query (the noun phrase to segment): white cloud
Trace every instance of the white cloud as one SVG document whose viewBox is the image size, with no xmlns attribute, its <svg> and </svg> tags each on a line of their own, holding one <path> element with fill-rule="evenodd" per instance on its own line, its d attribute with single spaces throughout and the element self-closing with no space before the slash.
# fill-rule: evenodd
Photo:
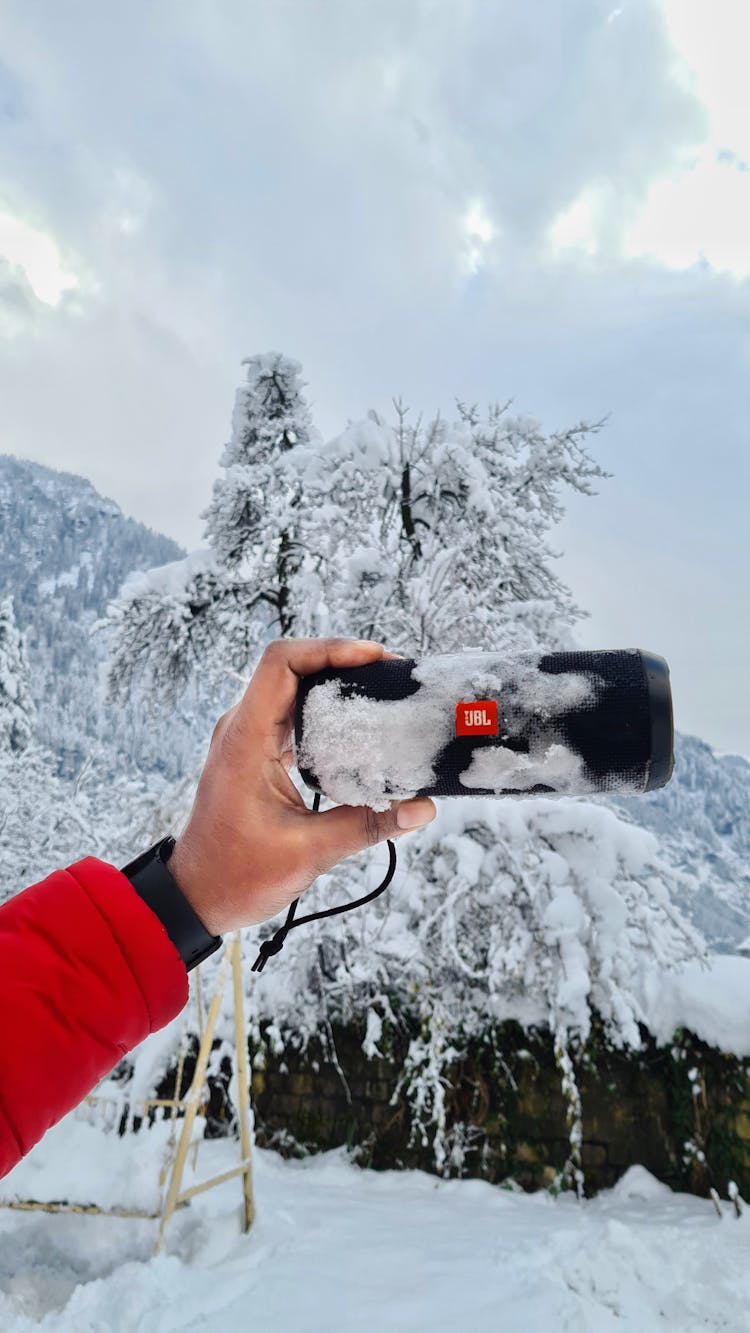
<svg viewBox="0 0 750 1333">
<path fill-rule="evenodd" d="M 545 233 L 552 254 L 570 252 L 615 262 L 643 256 L 670 269 L 687 269 L 699 263 L 742 277 L 750 274 L 750 124 L 747 87 L 747 51 L 750 44 L 750 4 L 742 0 L 660 0 L 670 46 L 669 74 L 674 82 L 700 103 L 704 114 L 703 131 L 690 150 L 687 140 L 673 163 L 666 162 L 652 180 L 643 179 L 641 191 L 627 190 L 616 175 L 594 177 L 554 219 Z M 625 15 L 623 7 L 609 14 L 608 23 Z"/>
<path fill-rule="evenodd" d="M 484 264 L 488 248 L 496 235 L 496 228 L 490 219 L 481 200 L 474 200 L 469 206 L 463 218 L 464 246 L 461 261 L 462 268 L 470 276 L 477 275 Z"/>
<path fill-rule="evenodd" d="M 50 235 L 30 225 L 10 212 L 0 212 L 0 257 L 4 258 L 10 266 L 21 270 L 38 299 L 48 305 L 57 307 L 64 292 L 78 286 L 78 277 L 65 267 L 56 243 Z"/>
<path fill-rule="evenodd" d="M 661 0 L 665 14 L 670 41 L 687 68 L 690 84 L 706 110 L 709 121 L 711 145 L 732 150 L 750 162 L 750 116 L 748 112 L 748 51 L 750 47 L 750 6 L 747 0 Z"/>
<path fill-rule="evenodd" d="M 592 256 L 598 252 L 597 220 L 598 202 L 595 190 L 588 188 L 571 204 L 556 217 L 548 230 L 547 239 L 553 254 L 568 250 L 576 250 Z"/>
<path fill-rule="evenodd" d="M 707 147 L 695 153 L 686 165 L 654 181 L 641 200 L 628 199 L 609 182 L 591 184 L 554 219 L 545 236 L 551 257 L 577 254 L 616 265 L 630 259 L 647 258 L 670 269 L 688 269 L 699 262 L 740 277 L 750 275 L 750 169 L 740 160 Z"/>
<path fill-rule="evenodd" d="M 650 255 L 672 268 L 684 268 L 700 262 L 742 277 L 750 273 L 750 117 L 748 110 L 747 53 L 750 42 L 750 6 L 743 0 L 662 0 L 670 39 L 681 63 L 675 71 L 700 99 L 707 117 L 707 132 L 704 146 L 680 171 L 667 174 L 652 185 L 640 216 L 628 232 L 624 249 L 626 255 Z"/>
<path fill-rule="evenodd" d="M 125 236 L 132 236 L 141 231 L 147 223 L 154 204 L 154 187 L 140 174 L 130 168 L 120 167 L 114 171 L 110 200 L 107 205 L 108 215 L 111 219 L 115 228 Z"/>
<path fill-rule="evenodd" d="M 702 261 L 721 271 L 728 271 L 738 276 L 750 276 L 750 172 L 744 164 L 718 158 L 712 150 L 706 150 L 700 154 L 693 166 L 678 177 L 661 180 L 653 185 L 638 219 L 628 230 L 625 238 L 624 253 L 631 256 L 649 255 L 672 268 L 686 268 Z"/>
</svg>

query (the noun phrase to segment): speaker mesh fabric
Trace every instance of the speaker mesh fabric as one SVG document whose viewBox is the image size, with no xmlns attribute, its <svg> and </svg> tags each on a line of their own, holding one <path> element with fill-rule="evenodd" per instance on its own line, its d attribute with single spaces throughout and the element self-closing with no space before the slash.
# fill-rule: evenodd
<svg viewBox="0 0 750 1333">
<path fill-rule="evenodd" d="M 667 779 L 671 770 L 671 706 L 667 726 L 662 715 L 669 702 L 668 670 L 662 660 L 634 651 L 550 653 L 541 657 L 526 655 L 510 662 L 493 654 L 471 654 L 471 661 L 502 679 L 502 688 L 466 695 L 459 686 L 453 703 L 446 703 L 446 711 L 460 701 L 473 698 L 497 700 L 500 723 L 499 736 L 452 736 L 434 754 L 431 780 L 408 794 L 435 796 L 562 794 L 645 790 Z M 417 696 L 429 686 L 413 677 L 414 670 L 449 659 L 428 658 L 419 663 L 412 659 L 382 660 L 363 667 L 323 671 L 300 681 L 295 718 L 295 734 L 301 777 L 311 789 L 324 792 L 314 752 L 306 742 L 306 704 L 311 691 L 319 685 L 336 680 L 341 694 L 341 751 L 352 748 L 347 726 L 346 700 L 361 698 L 386 704 Z M 522 756 L 569 753 L 580 758 L 575 786 L 560 781 L 535 760 L 529 771 L 539 779 L 528 786 L 466 787 L 466 774 L 475 756 L 483 750 L 500 750 Z M 546 680 L 546 693 L 554 697 L 559 689 L 560 706 L 551 709 L 527 706 L 522 686 L 531 668 Z M 670 752 L 658 755 L 660 780 L 652 784 L 656 709 L 660 717 L 659 747 Z M 591 685 L 584 695 L 566 708 L 570 681 L 583 678 Z M 384 782 L 383 796 L 403 796 Z M 459 672 L 463 655 L 449 658 Z M 351 754 L 353 772 L 358 756 Z M 661 691 L 657 707 L 654 698 Z"/>
</svg>

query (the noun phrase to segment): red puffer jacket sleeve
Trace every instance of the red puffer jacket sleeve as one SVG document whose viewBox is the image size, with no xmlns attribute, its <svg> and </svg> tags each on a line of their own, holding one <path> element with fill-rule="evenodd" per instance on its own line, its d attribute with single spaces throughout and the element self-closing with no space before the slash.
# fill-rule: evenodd
<svg viewBox="0 0 750 1333">
<path fill-rule="evenodd" d="M 187 971 L 166 931 L 120 870 L 88 857 L 11 898 L 0 911 L 0 1177 L 9 1171 L 52 1125 L 79 1103 L 128 1050 L 171 1020 L 187 1002 Z"/>
</svg>

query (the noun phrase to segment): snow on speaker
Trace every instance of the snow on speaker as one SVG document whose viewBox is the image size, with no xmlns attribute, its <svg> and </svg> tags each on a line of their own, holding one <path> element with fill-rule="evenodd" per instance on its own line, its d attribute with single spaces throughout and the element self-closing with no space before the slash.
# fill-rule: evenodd
<svg viewBox="0 0 750 1333">
<path fill-rule="evenodd" d="M 355 668 L 325 670 L 300 680 L 295 715 L 295 760 L 305 784 L 336 802 L 386 810 L 392 800 L 418 796 L 552 796 L 615 792 L 640 793 L 665 785 L 673 768 L 673 728 L 669 670 L 663 658 L 638 650 L 524 654 L 508 661 L 494 653 L 466 652 L 411 659 L 390 659 Z"/>
</svg>

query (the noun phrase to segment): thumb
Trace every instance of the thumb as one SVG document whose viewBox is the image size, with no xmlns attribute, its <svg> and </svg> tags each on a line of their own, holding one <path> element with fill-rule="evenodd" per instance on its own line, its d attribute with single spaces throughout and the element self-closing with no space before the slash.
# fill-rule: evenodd
<svg viewBox="0 0 750 1333">
<path fill-rule="evenodd" d="M 311 848 L 320 874 L 331 869 L 339 860 L 410 830 L 424 826 L 435 818 L 437 810 L 433 800 L 423 797 L 395 803 L 385 812 L 376 812 L 367 806 L 339 806 L 327 811 L 316 813 L 309 827 Z"/>
</svg>

